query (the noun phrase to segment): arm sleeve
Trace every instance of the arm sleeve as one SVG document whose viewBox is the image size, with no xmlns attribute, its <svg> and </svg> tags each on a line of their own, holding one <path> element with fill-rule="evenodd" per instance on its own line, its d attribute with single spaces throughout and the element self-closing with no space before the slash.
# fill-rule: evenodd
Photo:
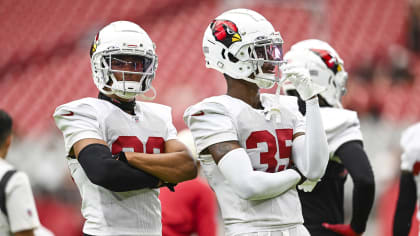
<svg viewBox="0 0 420 236">
<path fill-rule="evenodd" d="M 258 200 L 272 198 L 281 194 L 293 187 L 299 182 L 301 178 L 299 173 L 293 169 L 289 169 L 274 173 L 270 173 L 259 171 L 254 171 L 249 156 L 243 148 L 237 148 L 225 154 L 218 164 L 219 169 L 230 185 L 240 198 L 251 200 Z"/>
<path fill-rule="evenodd" d="M 408 171 L 402 171 L 400 180 L 399 189 L 399 194 L 395 213 L 393 223 L 393 236 L 404 235 L 408 235 L 411 227 L 412 217 L 415 211 L 417 191 L 415 182 L 414 177 L 412 173 Z"/>
<path fill-rule="evenodd" d="M 311 180 L 315 180 L 320 178 L 324 175 L 329 158 L 328 151 L 328 146 L 326 136 L 324 129 L 318 103 L 318 99 L 314 98 L 306 102 L 306 132 L 304 136 L 299 136 L 293 141 L 292 148 L 293 161 L 304 176 Z"/>
<path fill-rule="evenodd" d="M 13 175 L 6 187 L 6 204 L 11 232 L 15 233 L 16 232 L 37 228 L 40 224 L 36 208 L 34 199 L 29 180 L 26 174 L 22 172 L 18 172 L 14 175 Z"/>
<path fill-rule="evenodd" d="M 345 167 L 348 171 L 354 183 L 353 196 L 351 228 L 358 233 L 363 233 L 366 228 L 366 224 L 373 204 L 375 192 L 375 184 L 373 172 L 369 161 L 364 149 L 361 141 L 351 141 L 346 143 L 345 143 L 339 147 L 335 154 L 339 157 Z"/>
<path fill-rule="evenodd" d="M 112 154 L 107 146 L 100 144 L 91 144 L 83 148 L 79 154 L 78 160 L 90 181 L 95 184 L 116 192 L 121 192 L 146 188 L 156 188 L 159 182 L 159 179 L 147 173 L 132 167 L 126 163 L 112 158 Z"/>
</svg>

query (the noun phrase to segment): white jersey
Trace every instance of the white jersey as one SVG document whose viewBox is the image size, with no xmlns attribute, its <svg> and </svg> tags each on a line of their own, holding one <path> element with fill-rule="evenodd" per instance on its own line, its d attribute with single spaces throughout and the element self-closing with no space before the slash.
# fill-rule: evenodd
<svg viewBox="0 0 420 236">
<path fill-rule="evenodd" d="M 406 129 L 403 133 L 401 138 L 400 143 L 403 153 L 401 156 L 401 170 L 410 171 L 413 175 L 416 183 L 417 191 L 417 196 L 420 201 L 420 123 L 416 123 Z M 417 218 L 420 219 L 420 210 L 417 214 Z"/>
<path fill-rule="evenodd" d="M 9 180 L 5 188 L 6 200 L 6 208 L 8 216 L 4 215 L 1 211 L 0 216 L 0 235 L 13 235 L 12 233 L 36 228 L 40 227 L 40 224 L 33 195 L 28 177 L 24 172 L 16 172 Z M 14 169 L 12 165 L 11 165 L 1 158 L 0 159 L 0 179 L 2 179 L 5 173 L 10 170 Z"/>
<path fill-rule="evenodd" d="M 275 172 L 284 170 L 290 162 L 292 142 L 294 133 L 305 131 L 305 121 L 298 109 L 296 98 L 288 96 L 281 96 L 280 101 L 276 95 L 262 94 L 260 99 L 265 110 L 255 109 L 238 99 L 225 95 L 208 98 L 197 104 L 188 108 L 184 115 L 184 119 L 192 133 L 199 153 L 207 149 L 210 145 L 226 141 L 235 140 L 245 149 L 250 158 L 253 168 L 258 171 Z M 205 175 L 216 194 L 223 218 L 225 226 L 226 235 L 230 235 L 253 232 L 274 231 L 297 225 L 303 223 L 301 207 L 297 192 L 294 188 L 274 198 L 262 200 L 248 200 L 242 199 L 237 195 L 224 178 L 213 159 L 210 155 L 200 155 L 200 160 Z M 280 111 L 270 117 L 270 110 Z"/>
<path fill-rule="evenodd" d="M 170 107 L 153 103 L 136 102 L 135 115 L 128 114 L 108 101 L 92 98 L 85 98 L 57 107 L 54 116 L 57 126 L 63 133 L 66 151 L 70 153 L 73 145 L 81 139 L 92 138 L 104 140 L 110 148 L 113 154 L 123 151 L 132 151 L 148 153 L 163 153 L 165 141 L 176 138 L 176 130 L 172 123 Z M 87 177 L 79 162 L 75 159 L 67 158 L 71 174 L 82 196 L 82 214 L 86 220 L 84 225 L 83 232 L 92 235 L 161 235 L 161 207 L 158 197 L 159 189 L 147 189 L 122 192 L 114 192 L 92 183 Z"/>
<path fill-rule="evenodd" d="M 347 142 L 352 141 L 358 140 L 363 141 L 362 134 L 360 128 L 360 123 L 356 112 L 350 110 L 342 109 L 327 107 L 321 107 L 320 110 L 322 116 L 323 124 L 327 137 L 329 151 L 330 155 L 330 159 L 340 162 L 334 155 L 338 148 L 343 144 Z"/>
</svg>

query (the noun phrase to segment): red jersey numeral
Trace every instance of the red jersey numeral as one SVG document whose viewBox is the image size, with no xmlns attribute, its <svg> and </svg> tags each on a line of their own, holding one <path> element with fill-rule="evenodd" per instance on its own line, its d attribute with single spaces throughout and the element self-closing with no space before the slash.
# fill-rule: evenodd
<svg viewBox="0 0 420 236">
<path fill-rule="evenodd" d="M 413 167 L 413 174 L 414 176 L 418 176 L 420 172 L 420 162 L 416 162 Z"/>
<path fill-rule="evenodd" d="M 257 148 L 258 143 L 267 143 L 267 152 L 260 152 L 260 164 L 267 164 L 268 166 L 265 172 L 276 172 L 284 170 L 290 162 L 289 160 L 291 155 L 291 146 L 293 134 L 293 129 L 275 129 L 277 138 L 268 131 L 266 130 L 260 131 L 256 131 L 252 132 L 246 141 L 246 149 L 252 149 Z M 278 167 L 278 161 L 276 158 L 276 154 L 279 160 L 283 159 L 287 159 L 286 164 L 280 165 Z"/>
<path fill-rule="evenodd" d="M 146 143 L 146 147 L 144 149 L 144 144 L 135 136 L 119 136 L 114 142 L 112 145 L 112 154 L 114 155 L 125 149 L 130 148 L 135 152 L 143 153 L 146 148 L 146 153 L 153 154 L 155 149 L 159 149 L 161 154 L 162 153 L 164 152 L 164 139 L 161 137 L 149 137 Z"/>
</svg>

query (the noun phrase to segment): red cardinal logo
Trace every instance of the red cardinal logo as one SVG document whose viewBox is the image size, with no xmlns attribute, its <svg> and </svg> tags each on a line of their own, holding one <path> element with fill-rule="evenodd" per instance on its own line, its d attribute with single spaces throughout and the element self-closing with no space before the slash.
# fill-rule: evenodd
<svg viewBox="0 0 420 236">
<path fill-rule="evenodd" d="M 241 41 L 241 36 L 239 35 L 237 26 L 232 22 L 227 20 L 213 20 L 213 21 L 210 25 L 213 34 L 216 40 L 222 43 L 227 47 L 229 47 L 234 43 L 240 41 Z"/>
<path fill-rule="evenodd" d="M 330 69 L 336 74 L 337 72 L 341 70 L 336 57 L 335 59 L 328 51 L 319 49 L 310 49 L 319 56 L 320 56 L 323 61 L 327 66 Z"/>
</svg>

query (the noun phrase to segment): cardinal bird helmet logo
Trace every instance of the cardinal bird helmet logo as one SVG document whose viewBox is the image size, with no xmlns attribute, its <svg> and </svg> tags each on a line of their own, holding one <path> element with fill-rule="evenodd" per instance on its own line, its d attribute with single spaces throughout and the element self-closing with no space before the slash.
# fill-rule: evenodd
<svg viewBox="0 0 420 236">
<path fill-rule="evenodd" d="M 236 24 L 231 21 L 227 20 L 213 20 L 213 21 L 210 25 L 213 35 L 217 41 L 221 42 L 222 43 L 228 48 L 234 43 L 242 40 L 241 37 L 238 32 L 238 28 L 237 28 Z"/>
</svg>

